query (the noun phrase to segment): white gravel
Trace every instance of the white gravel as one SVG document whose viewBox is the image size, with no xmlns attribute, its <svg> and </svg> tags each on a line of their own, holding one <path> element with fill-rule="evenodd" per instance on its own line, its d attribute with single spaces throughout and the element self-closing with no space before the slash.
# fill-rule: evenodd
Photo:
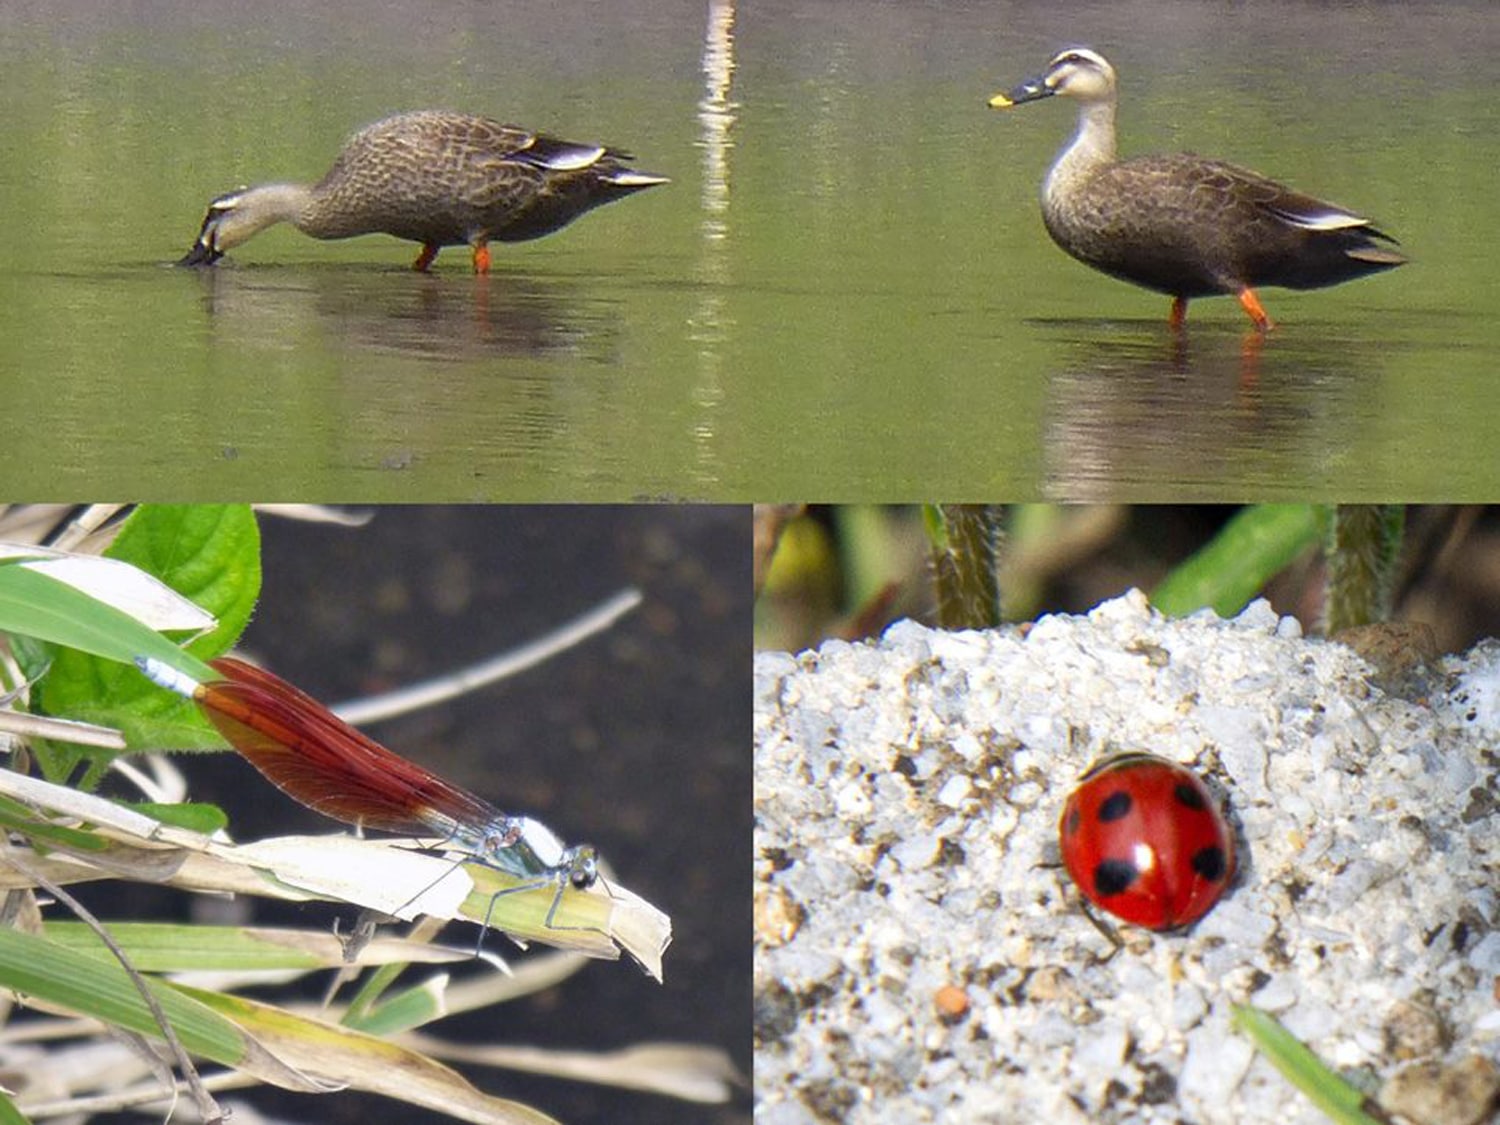
<svg viewBox="0 0 1500 1125">
<path fill-rule="evenodd" d="M 1309 639 L 1261 602 L 1227 623 L 1209 614 L 1168 622 L 1132 592 L 1084 616 L 1043 618 L 1030 628 L 948 634 L 901 622 L 875 644 L 831 643 L 805 654 L 756 657 L 756 1119 L 766 1125 L 838 1121 L 1303 1125 L 1327 1121 L 1230 1027 L 1230 1003 L 1248 1001 L 1270 1011 L 1321 1056 L 1371 1092 L 1411 1060 L 1500 1059 L 1495 978 L 1500 975 L 1500 782 L 1493 740 L 1500 736 L 1500 646 L 1443 662 L 1422 694 L 1400 699 L 1369 685 L 1370 669 L 1347 647 Z M 1082 914 L 1059 861 L 1055 822 L 1066 792 L 1092 760 L 1115 750 L 1145 750 L 1197 766 L 1228 803 L 1240 842 L 1240 871 L 1230 893 L 1189 933 L 1163 936 L 1124 926 L 1117 955 Z M 944 985 L 963 989 L 968 1009 L 953 1014 L 934 1003 Z"/>
</svg>

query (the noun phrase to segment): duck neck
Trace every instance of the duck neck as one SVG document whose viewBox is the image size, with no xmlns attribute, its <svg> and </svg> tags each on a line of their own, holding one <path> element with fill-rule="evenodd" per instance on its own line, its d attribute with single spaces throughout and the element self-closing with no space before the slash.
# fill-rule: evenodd
<svg viewBox="0 0 1500 1125">
<path fill-rule="evenodd" d="M 310 227 L 312 195 L 309 187 L 301 184 L 277 183 L 255 186 L 242 193 L 237 210 L 242 233 L 240 241 L 270 226 L 283 222 L 289 222 L 305 233 L 316 234 Z"/>
<path fill-rule="evenodd" d="M 1068 181 L 1085 176 L 1096 169 L 1114 162 L 1116 154 L 1115 105 L 1112 100 L 1082 105 L 1080 109 L 1078 130 L 1074 138 L 1060 155 L 1049 175 L 1048 180 Z"/>
</svg>

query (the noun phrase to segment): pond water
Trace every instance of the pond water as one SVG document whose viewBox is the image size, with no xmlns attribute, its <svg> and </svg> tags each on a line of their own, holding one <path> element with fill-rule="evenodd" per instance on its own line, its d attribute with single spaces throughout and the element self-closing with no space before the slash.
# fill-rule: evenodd
<svg viewBox="0 0 1500 1125">
<path fill-rule="evenodd" d="M 7 108 L 0 176 L 0 433 L 12 495 L 385 499 L 1126 499 L 1493 496 L 1496 482 L 1494 370 L 1500 351 L 1493 168 L 1500 166 L 1491 66 L 1500 42 L 1500 11 L 1491 4 L 1082 4 L 761 0 L 742 11 L 712 0 L 310 5 L 279 0 L 115 6 L 72 0 L 11 0 L 0 13 L 0 57 Z M 1280 327 L 1259 343 L 1233 300 L 1195 301 L 1183 338 L 1166 330 L 1168 300 L 1091 272 L 1053 248 L 1039 221 L 1037 186 L 1074 120 L 1060 101 L 997 114 L 984 104 L 1073 41 L 1093 44 L 1121 71 L 1121 152 L 1190 149 L 1242 163 L 1373 216 L 1401 240 L 1413 264 L 1327 291 L 1261 294 Z M 496 247 L 494 273 L 476 279 L 463 249 L 445 250 L 430 277 L 409 270 L 416 247 L 380 235 L 322 244 L 283 227 L 263 234 L 210 272 L 168 268 L 191 244 L 209 198 L 244 183 L 320 177 L 348 132 L 395 109 L 455 107 L 622 148 L 674 182 L 603 209 L 544 241 Z"/>
</svg>

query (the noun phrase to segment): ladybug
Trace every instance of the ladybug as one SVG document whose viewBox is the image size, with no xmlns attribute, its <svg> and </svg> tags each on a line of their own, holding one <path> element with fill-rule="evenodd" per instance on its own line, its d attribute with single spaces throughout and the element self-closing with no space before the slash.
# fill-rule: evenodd
<svg viewBox="0 0 1500 1125">
<path fill-rule="evenodd" d="M 1135 752 L 1110 756 L 1091 767 L 1068 797 L 1058 826 L 1063 864 L 1087 900 L 1127 922 L 1162 932 L 1187 926 L 1201 919 L 1221 896 L 1234 872 L 1233 838 L 1221 812 L 1203 782 L 1190 769 L 1151 754 Z"/>
</svg>

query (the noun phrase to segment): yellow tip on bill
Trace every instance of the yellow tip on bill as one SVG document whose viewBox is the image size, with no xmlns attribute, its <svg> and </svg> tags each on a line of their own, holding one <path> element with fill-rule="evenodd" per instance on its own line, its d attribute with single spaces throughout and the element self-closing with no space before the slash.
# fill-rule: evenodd
<svg viewBox="0 0 1500 1125">
<path fill-rule="evenodd" d="M 1016 103 L 1002 93 L 997 93 L 989 99 L 987 104 L 991 108 L 995 108 L 1000 109 L 1013 107 Z"/>
</svg>

